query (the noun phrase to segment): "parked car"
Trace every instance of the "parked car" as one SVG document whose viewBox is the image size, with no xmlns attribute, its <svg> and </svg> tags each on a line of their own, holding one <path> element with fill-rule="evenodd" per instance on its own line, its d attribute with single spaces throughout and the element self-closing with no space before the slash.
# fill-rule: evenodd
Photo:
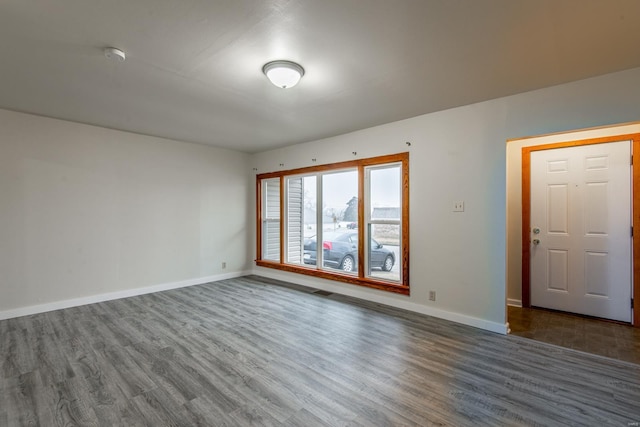
<svg viewBox="0 0 640 427">
<path fill-rule="evenodd" d="M 358 247 L 358 232 L 352 232 L 342 233 L 336 232 L 326 232 L 323 237 L 323 248 L 324 266 L 340 269 L 347 272 L 357 271 Z M 371 241 L 370 264 L 372 268 L 379 268 L 385 271 L 390 271 L 393 267 L 395 263 L 395 253 L 373 239 Z M 305 239 L 303 258 L 305 264 L 317 265 L 317 244 L 316 237 L 315 236 Z"/>
</svg>

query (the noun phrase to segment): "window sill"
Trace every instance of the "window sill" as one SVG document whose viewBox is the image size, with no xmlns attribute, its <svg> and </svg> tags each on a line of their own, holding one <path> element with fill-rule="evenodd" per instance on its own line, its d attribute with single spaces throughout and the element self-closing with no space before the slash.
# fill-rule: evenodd
<svg viewBox="0 0 640 427">
<path fill-rule="evenodd" d="M 279 263 L 274 261 L 256 260 L 256 265 L 262 267 L 271 268 L 279 270 L 301 274 L 341 282 L 392 292 L 406 295 L 410 294 L 409 286 L 391 283 L 368 278 L 355 277 L 351 275 L 330 272 L 325 270 L 319 270 L 312 267 L 305 267 L 288 264 Z"/>
</svg>

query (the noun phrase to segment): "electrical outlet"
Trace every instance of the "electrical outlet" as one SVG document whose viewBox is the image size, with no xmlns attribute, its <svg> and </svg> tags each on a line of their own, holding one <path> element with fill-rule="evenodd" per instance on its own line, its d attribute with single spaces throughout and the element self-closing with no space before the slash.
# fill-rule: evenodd
<svg viewBox="0 0 640 427">
<path fill-rule="evenodd" d="M 464 201 L 455 201 L 453 207 L 453 212 L 464 212 Z"/>
<path fill-rule="evenodd" d="M 432 301 L 436 301 L 436 292 L 434 291 L 429 291 L 429 300 Z"/>
<path fill-rule="evenodd" d="M 222 262 L 221 267 L 223 268 L 221 269 L 226 269 L 226 262 Z"/>
</svg>

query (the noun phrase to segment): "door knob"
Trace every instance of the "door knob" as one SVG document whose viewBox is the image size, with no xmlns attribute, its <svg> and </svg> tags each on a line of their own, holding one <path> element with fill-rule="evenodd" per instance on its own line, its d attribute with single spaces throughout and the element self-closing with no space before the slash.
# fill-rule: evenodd
<svg viewBox="0 0 640 427">
<path fill-rule="evenodd" d="M 540 228 L 536 227 L 534 227 L 532 231 L 533 231 L 533 233 L 537 235 L 538 234 L 540 233 Z"/>
<path fill-rule="evenodd" d="M 540 244 L 540 240 L 538 239 L 533 239 L 532 243 L 535 245 L 539 245 Z"/>
</svg>

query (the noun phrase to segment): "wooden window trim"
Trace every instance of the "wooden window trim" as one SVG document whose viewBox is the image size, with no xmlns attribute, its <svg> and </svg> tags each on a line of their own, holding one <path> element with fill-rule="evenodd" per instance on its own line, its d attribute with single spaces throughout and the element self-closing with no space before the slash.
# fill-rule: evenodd
<svg viewBox="0 0 640 427">
<path fill-rule="evenodd" d="M 260 174 L 256 175 L 256 202 L 257 258 L 255 262 L 257 266 L 269 268 L 367 287 L 406 295 L 410 295 L 409 280 L 409 152 L 401 153 L 316 166 Z M 369 277 L 365 277 L 364 256 L 358 255 L 358 276 L 324 270 L 318 267 L 297 265 L 285 263 L 284 244 L 285 238 L 284 233 L 285 223 L 284 219 L 285 199 L 281 196 L 280 249 L 280 261 L 262 260 L 262 253 L 262 202 L 262 181 L 266 179 L 279 178 L 282 196 L 285 178 L 289 176 L 301 175 L 345 169 L 354 168 L 358 170 L 358 218 L 359 224 L 364 224 L 364 167 L 386 164 L 399 162 L 402 166 L 402 213 L 400 258 L 402 275 L 400 283 L 393 283 Z M 359 254 L 364 254 L 364 230 L 361 225 L 358 229 L 359 238 L 358 245 Z"/>
<path fill-rule="evenodd" d="M 522 307 L 531 307 L 530 262 L 530 218 L 531 214 L 530 201 L 531 172 L 530 168 L 531 152 L 560 148 L 624 141 L 631 141 L 633 156 L 640 155 L 640 134 L 636 133 L 564 142 L 522 147 Z M 632 263 L 632 296 L 635 306 L 633 310 L 633 326 L 640 328 L 640 201 L 640 166 L 638 161 L 634 160 L 632 166 L 632 221 L 634 232 L 632 239 L 632 250 L 633 254 Z"/>
</svg>

